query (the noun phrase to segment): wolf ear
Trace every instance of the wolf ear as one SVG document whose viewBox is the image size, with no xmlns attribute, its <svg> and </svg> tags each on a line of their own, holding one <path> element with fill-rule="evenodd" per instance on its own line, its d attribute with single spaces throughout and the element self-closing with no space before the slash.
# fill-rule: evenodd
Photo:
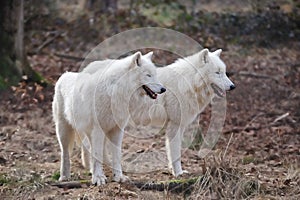
<svg viewBox="0 0 300 200">
<path fill-rule="evenodd" d="M 136 52 L 132 57 L 132 64 L 130 65 L 135 66 L 141 66 L 141 57 L 142 55 L 140 51 Z"/>
<path fill-rule="evenodd" d="M 144 55 L 144 57 L 150 60 L 151 60 L 153 55 L 153 51 L 150 52 Z"/>
<path fill-rule="evenodd" d="M 222 51 L 222 49 L 219 49 L 213 52 L 213 54 L 217 55 L 219 58 Z"/>
<path fill-rule="evenodd" d="M 209 62 L 209 57 L 208 56 L 209 50 L 207 49 L 203 49 L 200 53 L 200 61 L 203 61 L 205 64 Z"/>
</svg>

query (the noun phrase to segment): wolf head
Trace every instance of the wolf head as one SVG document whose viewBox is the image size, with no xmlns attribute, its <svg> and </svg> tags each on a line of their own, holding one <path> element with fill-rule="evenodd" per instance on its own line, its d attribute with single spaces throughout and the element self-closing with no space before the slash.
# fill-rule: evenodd
<svg viewBox="0 0 300 200">
<path fill-rule="evenodd" d="M 137 77 L 138 83 L 141 87 L 140 87 L 150 98 L 155 99 L 157 98 L 157 94 L 160 94 L 165 92 L 166 90 L 164 86 L 158 81 L 157 77 L 156 68 L 151 59 L 152 59 L 153 52 L 150 52 L 144 55 L 143 56 L 140 52 L 136 52 L 132 57 L 131 56 L 132 60 L 131 67 L 132 67 L 136 70 L 138 78 Z"/>
<path fill-rule="evenodd" d="M 223 97 L 226 95 L 226 91 L 232 90 L 236 87 L 235 86 L 231 80 L 227 77 L 226 72 L 226 66 L 224 62 L 220 59 L 220 55 L 222 51 L 223 50 L 219 49 L 213 52 L 209 52 L 209 50 L 207 49 L 203 49 L 199 54 L 200 58 L 200 62 L 204 64 L 204 68 L 206 68 L 206 74 L 208 83 L 211 88 L 218 97 Z"/>
</svg>

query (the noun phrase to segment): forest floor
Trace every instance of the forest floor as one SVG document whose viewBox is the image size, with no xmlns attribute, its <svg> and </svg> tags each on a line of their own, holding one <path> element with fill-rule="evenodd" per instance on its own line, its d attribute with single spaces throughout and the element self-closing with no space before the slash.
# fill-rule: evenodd
<svg viewBox="0 0 300 200">
<path fill-rule="evenodd" d="M 211 41 L 203 45 L 213 48 L 223 48 L 222 58 L 237 88 L 227 94 L 227 104 L 226 119 L 221 136 L 212 151 L 203 160 L 198 157 L 199 145 L 196 140 L 201 140 L 209 124 L 210 112 L 207 108 L 191 126 L 199 126 L 200 136 L 182 150 L 182 166 L 191 173 L 179 178 L 183 180 L 200 177 L 196 182 L 181 190 L 164 188 L 160 191 L 145 187 L 151 183 L 158 183 L 162 181 L 177 180 L 168 172 L 164 147 L 164 133 L 160 132 L 145 139 L 137 139 L 132 132 L 139 134 L 156 132 L 153 127 L 144 127 L 137 130 L 127 129 L 123 142 L 123 162 L 125 174 L 131 178 L 131 184 L 121 184 L 112 182 L 100 187 L 82 183 L 79 188 L 56 187 L 60 163 L 60 150 L 56 137 L 51 108 L 54 86 L 50 85 L 46 87 L 28 82 L 25 76 L 19 85 L 1 93 L 0 108 L 0 199 L 180 199 L 184 198 L 193 199 L 300 199 L 300 81 L 300 40 L 292 39 L 274 44 L 271 40 L 268 47 L 257 44 L 246 45 L 233 42 L 227 43 L 225 39 L 213 33 L 186 33 L 198 41 Z M 125 30 L 129 23 L 141 23 L 133 21 L 125 21 L 108 30 L 95 30 L 88 27 L 82 18 L 71 25 L 61 20 L 46 24 L 42 22 L 30 23 L 26 36 L 28 57 L 32 66 L 53 84 L 64 71 L 78 71 L 81 62 L 74 57 L 82 57 L 97 44 L 117 31 Z M 79 148 L 76 147 L 72 157 L 72 180 L 91 180 L 91 175 L 81 165 Z M 160 63 L 172 63 L 173 57 L 160 50 L 154 50 L 155 57 L 154 61 Z M 133 169 L 125 163 L 141 155 L 146 157 L 138 165 L 143 170 Z M 111 176 L 109 167 L 105 167 L 106 176 Z M 144 189 L 139 188 L 132 183 L 144 184 Z M 186 131 L 185 138 L 194 133 Z M 160 157 L 150 159 L 147 155 Z M 68 58 L 59 55 L 72 55 Z M 88 32 L 90 37 L 84 37 Z M 44 24 L 42 29 L 40 24 Z"/>
</svg>

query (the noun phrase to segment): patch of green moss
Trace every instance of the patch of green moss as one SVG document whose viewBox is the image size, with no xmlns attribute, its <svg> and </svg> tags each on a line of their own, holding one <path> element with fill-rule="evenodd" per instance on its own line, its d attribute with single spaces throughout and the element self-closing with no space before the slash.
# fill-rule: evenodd
<svg viewBox="0 0 300 200">
<path fill-rule="evenodd" d="M 2 55 L 2 57 L 0 54 L 0 91 L 1 89 L 5 89 L 9 86 L 12 85 L 16 85 L 19 81 L 21 79 L 21 75 L 15 67 L 13 62 L 9 56 Z"/>
<path fill-rule="evenodd" d="M 57 171 L 52 175 L 51 179 L 52 177 L 52 179 L 57 181 L 58 180 L 60 176 L 60 172 L 58 171 Z"/>
<path fill-rule="evenodd" d="M 244 156 L 246 157 L 242 158 L 241 162 L 243 163 L 241 164 L 247 165 L 245 164 L 255 163 L 256 161 L 256 160 L 253 156 L 249 155 L 250 156 Z"/>
<path fill-rule="evenodd" d="M 0 186 L 9 184 L 11 181 L 7 176 L 6 174 L 0 174 Z"/>
<path fill-rule="evenodd" d="M 176 22 L 183 13 L 184 15 L 184 11 L 180 5 L 180 4 L 179 4 L 175 2 L 169 4 L 165 3 L 160 3 L 156 5 L 154 6 L 156 7 L 151 6 L 149 7 L 145 7 L 141 10 L 143 15 L 144 15 L 149 18 L 150 18 L 158 24 L 162 26 L 171 27 L 169 26 L 173 26 L 177 23 Z"/>
</svg>

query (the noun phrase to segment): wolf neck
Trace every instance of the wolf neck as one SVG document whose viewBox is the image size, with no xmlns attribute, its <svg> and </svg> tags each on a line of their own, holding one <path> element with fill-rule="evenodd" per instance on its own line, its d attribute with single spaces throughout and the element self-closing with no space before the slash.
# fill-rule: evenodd
<svg viewBox="0 0 300 200">
<path fill-rule="evenodd" d="M 133 70 L 124 69 L 126 70 L 122 70 L 116 77 L 119 77 L 118 81 L 116 83 L 118 86 L 118 91 L 120 94 L 121 95 L 125 95 L 127 99 L 128 97 L 128 95 L 132 95 L 137 88 L 139 87 L 139 83 L 137 79 L 139 73 L 138 72 L 136 69 L 131 69 Z M 125 93 L 123 92 L 126 91 Z"/>
<path fill-rule="evenodd" d="M 195 75 L 195 72 L 202 73 L 205 64 L 201 63 L 200 64 L 199 53 L 197 53 L 190 56 L 183 58 L 181 58 L 177 60 L 172 64 L 167 67 L 169 67 L 176 71 L 178 73 L 179 73 L 184 76 L 191 77 L 191 74 Z"/>
<path fill-rule="evenodd" d="M 208 70 L 207 72 L 208 67 L 205 66 L 203 62 L 201 64 L 199 52 L 195 54 L 182 59 L 177 60 L 176 62 L 168 66 L 172 70 L 173 70 L 181 76 L 186 80 L 188 80 L 191 87 L 185 88 L 186 92 L 184 93 L 192 94 L 195 96 L 190 98 L 197 98 L 197 100 L 200 112 L 201 112 L 204 107 L 208 105 L 211 100 L 213 96 L 213 92 L 209 89 L 208 80 L 207 81 L 208 75 Z"/>
</svg>

